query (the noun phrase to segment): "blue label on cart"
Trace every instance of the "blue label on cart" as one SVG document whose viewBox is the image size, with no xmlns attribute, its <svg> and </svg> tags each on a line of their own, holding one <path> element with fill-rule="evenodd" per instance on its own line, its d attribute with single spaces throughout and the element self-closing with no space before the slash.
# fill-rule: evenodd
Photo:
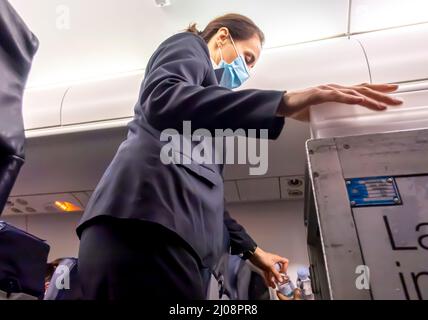
<svg viewBox="0 0 428 320">
<path fill-rule="evenodd" d="M 386 176 L 384 177 L 376 177 L 354 178 L 346 180 L 346 184 L 351 207 L 372 206 L 395 205 L 403 204 L 399 194 L 395 179 L 396 178 Z"/>
</svg>

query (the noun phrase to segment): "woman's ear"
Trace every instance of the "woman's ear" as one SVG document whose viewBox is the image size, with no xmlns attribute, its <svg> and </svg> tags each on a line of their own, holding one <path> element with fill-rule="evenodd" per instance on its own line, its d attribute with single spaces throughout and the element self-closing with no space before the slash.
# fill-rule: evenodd
<svg viewBox="0 0 428 320">
<path fill-rule="evenodd" d="M 229 32 L 228 28 L 224 27 L 223 27 L 219 29 L 217 33 L 217 42 L 216 40 L 218 46 L 220 47 L 226 44 L 229 38 Z"/>
</svg>

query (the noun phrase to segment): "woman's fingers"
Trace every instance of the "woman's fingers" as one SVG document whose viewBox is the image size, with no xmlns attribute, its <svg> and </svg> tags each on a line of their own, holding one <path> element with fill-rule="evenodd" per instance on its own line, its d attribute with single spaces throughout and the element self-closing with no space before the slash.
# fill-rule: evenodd
<svg viewBox="0 0 428 320">
<path fill-rule="evenodd" d="M 279 261 L 280 267 L 281 265 L 280 271 L 281 273 L 286 274 L 287 272 L 288 267 L 289 263 L 289 260 L 286 258 L 280 257 L 278 263 Z"/>
<path fill-rule="evenodd" d="M 402 100 L 400 100 L 391 96 L 378 91 L 367 87 L 356 87 L 355 90 L 362 94 L 375 100 L 384 103 L 389 104 L 387 105 L 397 106 L 402 104 Z"/>
<path fill-rule="evenodd" d="M 273 276 L 271 276 L 270 272 L 266 271 L 264 272 L 265 278 L 264 276 L 265 284 L 268 286 L 274 289 L 276 288 Z"/>
<path fill-rule="evenodd" d="M 377 91 L 388 93 L 393 92 L 397 90 L 399 86 L 395 84 L 372 84 L 365 83 L 361 84 L 354 87 L 364 87 Z"/>
<path fill-rule="evenodd" d="M 365 87 L 347 87 L 336 85 L 329 85 L 327 86 L 322 86 L 321 88 L 324 92 L 325 97 L 323 98 L 331 101 L 338 102 L 348 104 L 356 104 L 364 106 L 370 109 L 378 111 L 380 110 L 384 110 L 390 105 L 396 106 L 402 104 L 402 101 L 391 97 L 382 93 L 376 91 Z"/>
<path fill-rule="evenodd" d="M 336 88 L 350 89 L 361 88 L 361 87 L 368 88 L 372 90 L 380 92 L 389 93 L 393 92 L 397 90 L 399 86 L 396 84 L 372 84 L 364 83 L 360 84 L 351 86 L 347 86 L 336 84 L 329 84 L 325 86 L 337 87 Z"/>
<path fill-rule="evenodd" d="M 327 87 L 332 87 L 339 90 L 350 90 L 357 91 L 357 92 L 378 102 L 393 106 L 397 106 L 402 104 L 402 100 L 395 98 L 390 95 L 383 93 L 386 91 L 380 91 L 367 86 L 355 86 L 349 87 L 337 85 L 330 85 Z M 372 86 L 381 88 L 384 86 L 390 86 L 388 85 L 370 85 Z M 397 88 L 397 85 L 393 85 L 394 88 Z"/>
<path fill-rule="evenodd" d="M 369 108 L 377 110 L 382 110 L 382 107 L 378 104 L 376 103 L 374 104 L 369 101 L 368 101 L 363 97 L 360 95 L 342 92 L 341 90 L 325 90 L 325 91 L 322 95 L 322 102 L 336 102 L 353 105 L 357 104 L 361 104 Z"/>
<path fill-rule="evenodd" d="M 337 90 L 339 94 L 343 94 L 350 95 L 357 97 L 361 99 L 362 100 L 356 104 L 358 104 L 373 110 L 379 111 L 377 110 L 385 110 L 387 107 L 387 105 L 383 103 L 379 102 L 364 95 L 355 90 L 347 89 L 340 89 L 342 90 Z M 350 102 L 350 104 L 355 104 L 351 102 Z"/>
<path fill-rule="evenodd" d="M 279 271 L 277 271 L 277 270 L 273 265 L 270 270 L 273 274 L 277 282 L 281 282 L 283 281 L 283 277 Z"/>
</svg>

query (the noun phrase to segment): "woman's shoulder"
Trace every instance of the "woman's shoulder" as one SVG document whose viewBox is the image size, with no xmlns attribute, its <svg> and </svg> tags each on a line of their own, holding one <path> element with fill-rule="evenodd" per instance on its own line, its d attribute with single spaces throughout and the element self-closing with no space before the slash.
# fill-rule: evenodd
<svg viewBox="0 0 428 320">
<path fill-rule="evenodd" d="M 164 41 L 160 46 L 160 48 L 171 45 L 191 49 L 195 49 L 200 50 L 208 55 L 209 51 L 206 42 L 200 36 L 190 32 L 181 32 L 171 36 Z"/>
<path fill-rule="evenodd" d="M 168 63 L 172 61 L 183 61 L 192 59 L 192 65 L 198 64 L 197 70 L 202 73 L 206 72 L 209 68 L 211 66 L 209 50 L 204 40 L 198 35 L 187 32 L 181 32 L 183 33 L 178 33 L 168 38 L 161 43 L 148 62 L 146 70 L 146 75 L 154 68 L 165 63 Z"/>
<path fill-rule="evenodd" d="M 166 39 L 164 42 L 181 40 L 184 41 L 186 41 L 202 44 L 206 46 L 206 44 L 202 37 L 194 33 L 185 31 L 184 32 L 180 32 L 173 35 Z"/>
</svg>

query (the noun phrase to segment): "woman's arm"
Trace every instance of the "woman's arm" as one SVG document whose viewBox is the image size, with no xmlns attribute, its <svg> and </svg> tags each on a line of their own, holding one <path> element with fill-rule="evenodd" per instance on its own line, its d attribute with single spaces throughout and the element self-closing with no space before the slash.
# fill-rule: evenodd
<svg viewBox="0 0 428 320">
<path fill-rule="evenodd" d="M 283 99 L 284 92 L 271 90 L 247 90 L 235 91 L 216 85 L 210 85 L 204 87 L 207 77 L 214 74 L 208 55 L 208 49 L 204 47 L 203 40 L 192 34 L 184 34 L 172 38 L 161 46 L 150 61 L 144 82 L 140 102 L 148 122 L 158 130 L 170 128 L 181 130 L 183 121 L 191 121 L 192 129 L 204 128 L 212 132 L 216 129 L 269 129 L 269 138 L 273 139 L 280 135 L 284 122 L 283 117 L 277 115 L 279 105 Z"/>
<path fill-rule="evenodd" d="M 171 128 L 181 131 L 184 121 L 190 121 L 193 130 L 204 128 L 215 134 L 215 129 L 254 129 L 258 130 L 267 129 L 269 139 L 277 139 L 284 125 L 284 117 L 290 117 L 304 121 L 309 121 L 308 108 L 312 105 L 317 105 L 327 102 L 339 102 L 353 105 L 358 104 L 374 110 L 385 110 L 388 105 L 400 105 L 401 101 L 393 98 L 386 94 L 397 90 L 397 85 L 373 84 L 364 84 L 353 86 L 325 85 L 293 92 L 251 89 L 235 91 L 213 84 L 212 78 L 210 83 L 206 82 L 208 75 L 213 75 L 213 70 L 209 58 L 208 50 L 202 39 L 190 33 L 184 33 L 170 38 L 159 48 L 150 61 L 142 89 L 140 100 L 144 113 L 150 124 L 159 130 Z"/>
<path fill-rule="evenodd" d="M 236 220 L 232 218 L 227 210 L 225 210 L 224 215 L 224 222 L 226 226 L 227 230 L 229 234 L 231 253 L 233 255 L 239 255 L 249 251 L 254 250 L 257 246 L 256 242 L 249 236 L 244 227 L 241 226 Z"/>
</svg>

